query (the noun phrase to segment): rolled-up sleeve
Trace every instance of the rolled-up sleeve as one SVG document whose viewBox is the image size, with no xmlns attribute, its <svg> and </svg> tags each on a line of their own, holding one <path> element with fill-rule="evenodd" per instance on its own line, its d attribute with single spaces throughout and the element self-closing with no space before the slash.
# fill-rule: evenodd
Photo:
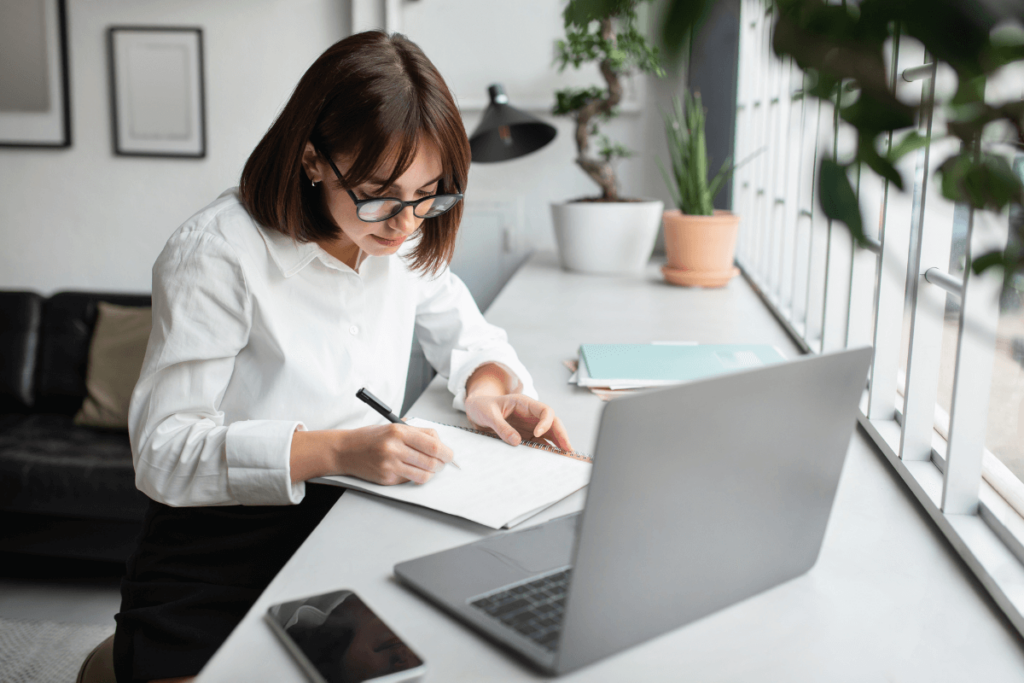
<svg viewBox="0 0 1024 683">
<path fill-rule="evenodd" d="M 234 370 L 236 356 L 247 344 L 252 322 L 253 308 L 241 263 L 231 247 L 221 238 L 201 230 L 181 230 L 171 238 L 153 268 L 153 326 L 141 375 L 133 394 L 129 414 L 129 428 L 138 489 L 154 500 L 173 506 L 228 505 L 283 505 L 301 502 L 305 484 L 292 484 L 289 467 L 292 435 L 304 425 L 288 420 L 251 420 L 226 424 L 220 404 Z"/>
<path fill-rule="evenodd" d="M 446 270 L 426 284 L 417 308 L 416 331 L 427 359 L 440 374 L 448 379 L 448 387 L 454 396 L 453 406 L 459 410 L 465 410 L 466 382 L 476 369 L 488 363 L 501 364 L 521 381 L 521 393 L 537 398 L 532 378 L 508 341 L 504 330 L 487 322 L 483 317 L 465 284 L 454 274 Z"/>
</svg>

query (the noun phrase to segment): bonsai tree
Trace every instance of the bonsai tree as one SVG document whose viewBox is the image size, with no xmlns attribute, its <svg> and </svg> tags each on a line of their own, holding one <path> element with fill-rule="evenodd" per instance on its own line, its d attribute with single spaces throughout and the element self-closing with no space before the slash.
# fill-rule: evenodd
<svg viewBox="0 0 1024 683">
<path fill-rule="evenodd" d="M 658 163 L 675 205 L 683 214 L 709 216 L 714 214 L 713 199 L 723 183 L 727 181 L 735 169 L 727 158 L 712 180 L 708 181 L 709 174 L 705 134 L 705 113 L 699 92 L 693 95 L 685 91 L 685 109 L 681 99 L 676 97 L 673 102 L 673 110 L 664 118 L 671 165 L 671 176 L 659 158 Z"/>
<path fill-rule="evenodd" d="M 566 38 L 558 41 L 556 61 L 561 73 L 570 63 L 575 69 L 586 63 L 597 63 L 605 83 L 604 87 L 568 88 L 558 91 L 553 114 L 572 117 L 576 122 L 575 138 L 578 154 L 576 162 L 585 173 L 600 186 L 602 193 L 598 201 L 619 201 L 618 186 L 612 163 L 615 159 L 630 156 L 629 150 L 600 134 L 599 123 L 606 122 L 617 115 L 616 108 L 623 96 L 622 77 L 635 70 L 660 76 L 664 74 L 659 64 L 658 51 L 637 28 L 637 6 L 651 0 L 603 0 L 599 3 L 571 0 L 564 12 Z M 591 137 L 599 137 L 596 153 L 591 149 Z"/>
</svg>

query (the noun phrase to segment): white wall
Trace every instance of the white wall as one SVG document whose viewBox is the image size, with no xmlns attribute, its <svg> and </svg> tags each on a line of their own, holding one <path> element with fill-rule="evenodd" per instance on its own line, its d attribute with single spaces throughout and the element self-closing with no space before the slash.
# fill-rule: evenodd
<svg viewBox="0 0 1024 683">
<path fill-rule="evenodd" d="M 62 150 L 0 148 L 0 289 L 24 288 L 46 293 L 61 289 L 149 292 L 151 285 L 151 266 L 170 233 L 193 213 L 237 181 L 246 158 L 275 117 L 306 68 L 327 46 L 348 34 L 350 13 L 345 0 L 165 0 L 158 2 L 135 0 L 67 0 L 67 17 L 73 146 Z M 205 159 L 169 159 L 118 157 L 112 153 L 106 29 L 112 25 L 198 26 L 203 29 L 208 152 Z"/>
<path fill-rule="evenodd" d="M 74 146 L 66 150 L 18 150 L 0 147 L 0 289 L 23 288 L 49 293 L 59 289 L 150 291 L 150 268 L 171 231 L 237 180 L 245 160 L 286 100 L 303 72 L 321 51 L 351 30 L 382 26 L 407 33 L 437 65 L 460 101 L 469 133 L 478 125 L 489 82 L 504 82 L 513 105 L 522 105 L 557 127 L 559 136 L 546 148 L 516 161 L 471 167 L 467 205 L 509 201 L 516 205 L 516 248 L 555 248 L 548 204 L 597 193 L 597 187 L 576 166 L 572 121 L 547 115 L 555 89 L 565 84 L 602 84 L 595 67 L 581 73 L 557 74 L 552 64 L 555 40 L 563 34 L 560 0 L 284 0 L 67 0 Z M 115 157 L 111 150 L 106 27 L 119 24 L 200 26 L 203 30 L 207 110 L 207 158 L 200 160 Z M 658 111 L 683 82 L 678 76 L 661 80 L 639 79 L 631 85 L 623 115 L 604 128 L 609 135 L 637 153 L 617 166 L 624 196 L 668 198 L 653 157 L 664 154 L 662 126 Z"/>
</svg>

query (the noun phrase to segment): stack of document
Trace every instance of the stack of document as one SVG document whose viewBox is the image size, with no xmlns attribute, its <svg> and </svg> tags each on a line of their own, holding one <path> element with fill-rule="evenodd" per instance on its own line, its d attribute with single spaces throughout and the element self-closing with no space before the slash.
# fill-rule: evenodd
<svg viewBox="0 0 1024 683">
<path fill-rule="evenodd" d="M 776 347 L 765 344 L 718 344 L 700 345 L 692 343 L 655 343 L 651 344 L 581 344 L 577 370 L 569 381 L 583 387 L 613 391 L 666 386 L 766 365 L 786 360 Z"/>
</svg>

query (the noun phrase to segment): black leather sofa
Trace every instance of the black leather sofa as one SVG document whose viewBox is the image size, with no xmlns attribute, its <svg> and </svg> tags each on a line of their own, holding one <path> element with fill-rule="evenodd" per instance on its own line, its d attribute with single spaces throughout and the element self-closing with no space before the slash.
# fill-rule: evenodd
<svg viewBox="0 0 1024 683">
<path fill-rule="evenodd" d="M 150 296 L 77 292 L 64 292 L 45 298 L 30 292 L 0 292 L 0 552 L 107 561 L 123 561 L 130 553 L 149 500 L 136 489 L 128 433 L 75 426 L 71 420 L 83 401 L 88 353 L 99 300 L 126 306 L 150 306 Z"/>
</svg>

